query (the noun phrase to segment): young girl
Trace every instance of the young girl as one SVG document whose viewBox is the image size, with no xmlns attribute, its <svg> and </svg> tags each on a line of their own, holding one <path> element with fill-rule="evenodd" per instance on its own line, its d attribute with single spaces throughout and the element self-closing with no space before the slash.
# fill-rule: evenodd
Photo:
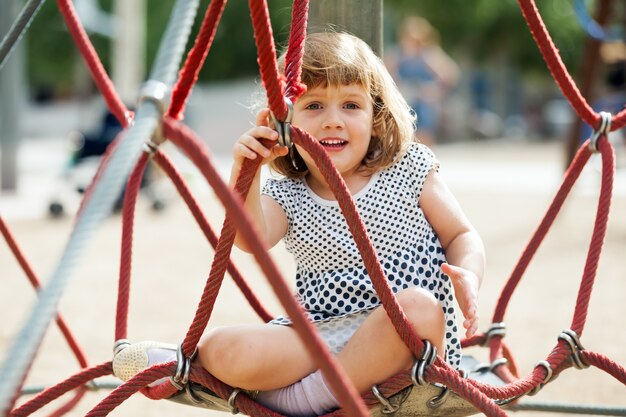
<svg viewBox="0 0 626 417">
<path fill-rule="evenodd" d="M 465 319 L 463 323 L 467 337 L 476 332 L 478 319 L 478 291 L 483 274 L 484 258 L 482 242 L 437 172 L 439 162 L 427 147 L 413 142 L 414 116 L 379 58 L 359 38 L 339 33 L 310 34 L 305 45 L 302 79 L 309 89 L 294 104 L 293 125 L 307 131 L 323 145 L 352 194 L 387 277 L 401 307 L 420 337 L 429 340 L 452 366 L 459 367 L 461 352 L 454 311 L 454 293 Z M 256 116 L 256 126 L 241 136 L 233 148 L 234 163 L 230 183 L 235 181 L 245 159 L 261 158 L 285 178 L 268 180 L 262 190 L 258 172 L 245 203 L 269 248 L 282 239 L 296 261 L 296 295 L 360 393 L 413 365 L 413 356 L 397 334 L 381 305 L 335 198 L 310 155 L 296 145 L 290 150 L 277 144 L 268 150 L 257 139 L 278 140 L 278 134 L 268 125 L 269 110 L 263 110 Z M 268 324 L 238 326 L 212 329 L 204 335 L 198 347 L 198 360 L 210 373 L 229 385 L 251 391 L 260 391 L 256 401 L 289 416 L 321 415 L 339 405 L 287 317 L 279 317 Z M 236 239 L 237 246 L 246 251 L 245 242 Z"/>
</svg>

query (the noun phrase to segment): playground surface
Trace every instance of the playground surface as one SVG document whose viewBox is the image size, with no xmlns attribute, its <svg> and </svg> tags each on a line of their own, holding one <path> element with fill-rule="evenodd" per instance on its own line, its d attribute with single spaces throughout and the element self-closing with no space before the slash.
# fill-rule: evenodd
<svg viewBox="0 0 626 417">
<path fill-rule="evenodd" d="M 441 172 L 484 240 L 487 254 L 487 272 L 481 292 L 481 330 L 487 330 L 501 289 L 553 197 L 562 176 L 563 145 L 555 142 L 514 142 L 490 141 L 436 146 L 435 151 L 442 164 Z M 184 204 L 165 185 L 166 210 L 154 213 L 146 198 L 140 197 L 136 216 L 129 336 L 133 342 L 147 339 L 179 344 L 190 325 L 214 255 Z M 601 173 L 590 162 L 512 298 L 505 319 L 508 331 L 506 339 L 524 376 L 551 351 L 560 332 L 570 326 L 595 216 Z M 99 229 L 76 270 L 59 307 L 93 365 L 110 360 L 112 355 L 122 216 L 112 215 Z M 601 353 L 626 366 L 625 300 L 626 288 L 626 215 L 626 177 L 618 170 L 610 220 L 582 342 L 587 349 Z M 50 181 L 59 171 L 45 171 L 51 168 L 39 165 L 26 171 L 21 181 L 28 190 L 0 198 L 0 210 L 34 269 L 44 281 L 49 278 L 68 239 L 73 222 L 72 215 L 53 220 L 45 216 Z M 605 373 L 592 368 L 582 371 L 571 368 L 528 401 L 617 405 L 625 406 L 625 387 Z M 4 290 L 0 292 L 0 315 L 6 319 L 0 329 L 0 354 L 3 358 L 33 305 L 36 297 L 5 244 L 0 246 L 0 272 Z M 77 364 L 56 328 L 50 329 L 26 382 L 26 386 L 49 386 L 77 372 Z M 226 277 L 209 326 L 259 321 L 230 278 Z M 165 401 L 151 401 L 138 393 L 110 415 L 156 417 L 168 415 L 211 416 L 220 414 Z M 273 314 L 282 311 L 251 256 L 235 250 L 234 260 L 261 300 Z M 211 223 L 219 231 L 224 212 L 211 191 L 204 186 L 198 173 L 183 163 L 183 171 Z M 287 280 L 293 275 L 294 265 L 280 245 L 271 251 Z M 108 391 L 90 393 L 69 416 L 85 415 Z M 35 148 L 43 152 L 60 152 L 55 144 L 41 145 L 25 144 L 24 155 Z M 472 348 L 465 352 L 485 361 L 488 352 L 482 348 Z M 229 163 L 228 156 L 217 156 L 221 172 L 227 175 Z M 546 413 L 515 412 L 517 416 L 555 415 Z M 37 157 L 26 157 L 29 168 Z"/>
</svg>

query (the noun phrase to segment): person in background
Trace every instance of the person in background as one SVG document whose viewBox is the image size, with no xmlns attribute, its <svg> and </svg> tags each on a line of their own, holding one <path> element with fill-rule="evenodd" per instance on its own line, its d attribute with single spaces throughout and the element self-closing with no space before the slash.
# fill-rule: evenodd
<svg viewBox="0 0 626 417">
<path fill-rule="evenodd" d="M 398 33 L 398 48 L 386 58 L 386 63 L 400 90 L 417 116 L 417 127 L 416 136 L 419 141 L 429 146 L 434 145 L 440 128 L 443 102 L 450 90 L 458 84 L 460 71 L 457 65 L 440 46 L 438 33 L 425 18 L 414 16 L 409 16 L 400 25 Z"/>
</svg>

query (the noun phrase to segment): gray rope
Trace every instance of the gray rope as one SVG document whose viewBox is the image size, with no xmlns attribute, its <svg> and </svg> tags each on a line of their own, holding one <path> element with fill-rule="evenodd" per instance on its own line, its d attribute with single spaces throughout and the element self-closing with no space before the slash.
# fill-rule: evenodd
<svg viewBox="0 0 626 417">
<path fill-rule="evenodd" d="M 122 383 L 118 380 L 105 379 L 107 380 L 94 380 L 84 385 L 91 391 L 108 390 L 113 390 L 119 387 Z M 37 386 L 33 385 L 24 387 L 21 391 L 22 396 L 38 394 L 51 387 L 48 386 Z"/>
<path fill-rule="evenodd" d="M 0 368 L 0 415 L 6 415 L 42 340 L 46 330 L 56 313 L 59 301 L 72 273 L 87 247 L 92 236 L 100 224 L 106 219 L 122 189 L 127 178 L 139 158 L 143 144 L 155 131 L 161 113 L 156 102 L 146 100 L 138 109 L 134 124 L 128 131 L 113 154 L 107 167 L 76 222 L 75 227 L 59 262 L 48 283 L 39 293 L 38 299 L 28 319 L 15 339 L 4 362 Z M 200 0 L 177 0 L 159 49 L 158 56 L 152 72 L 154 80 L 171 86 L 178 70 L 187 41 L 183 36 L 189 35 Z"/>
<path fill-rule="evenodd" d="M 30 26 L 36 14 L 45 1 L 46 0 L 29 0 L 20 13 L 12 26 L 0 43 L 0 70 L 2 69 L 8 57 L 16 45 L 26 32 Z"/>
<path fill-rule="evenodd" d="M 510 407 L 511 411 L 538 411 L 553 412 L 575 414 L 597 415 L 616 416 L 626 416 L 626 406 L 592 405 L 570 404 L 551 402 L 536 402 L 521 402 Z"/>
<path fill-rule="evenodd" d="M 150 74 L 150 79 L 160 81 L 170 86 L 174 83 L 186 46 L 189 35 L 191 31 L 199 4 L 199 0 L 188 0 L 186 1 L 178 1 L 173 10 L 154 63 L 153 68 Z"/>
</svg>

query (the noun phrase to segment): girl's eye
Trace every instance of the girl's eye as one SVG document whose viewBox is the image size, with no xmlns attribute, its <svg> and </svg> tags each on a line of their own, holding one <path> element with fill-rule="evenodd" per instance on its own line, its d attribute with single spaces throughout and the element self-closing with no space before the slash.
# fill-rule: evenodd
<svg viewBox="0 0 626 417">
<path fill-rule="evenodd" d="M 356 103 L 350 102 L 345 104 L 345 108 L 350 109 L 356 109 L 360 108 L 358 104 Z"/>
<path fill-rule="evenodd" d="M 305 109 L 312 110 L 316 110 L 321 108 L 320 104 L 318 103 L 311 103 L 307 105 L 306 104 Z"/>
</svg>

